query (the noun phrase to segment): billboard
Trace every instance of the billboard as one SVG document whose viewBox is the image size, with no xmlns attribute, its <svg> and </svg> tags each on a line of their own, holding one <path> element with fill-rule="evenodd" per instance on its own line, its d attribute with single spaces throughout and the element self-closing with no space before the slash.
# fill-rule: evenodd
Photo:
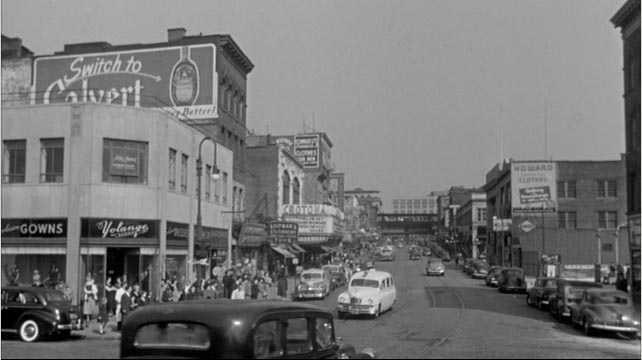
<svg viewBox="0 0 642 360">
<path fill-rule="evenodd" d="M 213 119 L 218 117 L 217 98 L 216 48 L 213 44 L 194 45 L 83 54 L 46 56 L 37 58 L 34 62 L 34 74 L 31 104 L 44 104 L 86 102 L 116 104 L 125 106 L 161 108 L 188 123 L 204 124 L 209 122 L 202 119 Z"/>
<path fill-rule="evenodd" d="M 304 168 L 316 168 L 320 166 L 320 134 L 301 134 L 294 137 L 294 155 L 302 164 Z"/>
<path fill-rule="evenodd" d="M 519 214 L 529 213 L 535 211 L 552 213 L 556 212 L 557 194 L 557 163 L 553 162 L 513 162 L 511 165 L 511 180 L 512 214 Z"/>
</svg>

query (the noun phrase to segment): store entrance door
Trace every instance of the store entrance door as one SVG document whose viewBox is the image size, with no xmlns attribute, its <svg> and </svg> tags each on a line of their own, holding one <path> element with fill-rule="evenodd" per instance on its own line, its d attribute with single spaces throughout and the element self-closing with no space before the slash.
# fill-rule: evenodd
<svg viewBox="0 0 642 360">
<path fill-rule="evenodd" d="M 138 280 L 140 261 L 140 248 L 111 248 L 111 247 L 107 249 L 107 260 L 106 264 L 107 270 L 107 277 L 111 277 L 114 284 L 118 278 L 126 281 L 131 285 L 135 284 Z"/>
</svg>

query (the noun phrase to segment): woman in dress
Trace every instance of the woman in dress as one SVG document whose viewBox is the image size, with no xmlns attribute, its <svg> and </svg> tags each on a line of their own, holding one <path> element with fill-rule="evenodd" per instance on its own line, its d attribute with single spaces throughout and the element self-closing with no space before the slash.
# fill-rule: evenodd
<svg viewBox="0 0 642 360">
<path fill-rule="evenodd" d="M 112 278 L 108 276 L 105 287 L 106 297 L 106 308 L 109 315 L 111 316 L 115 315 L 116 311 L 116 308 L 115 295 L 118 288 L 112 284 Z"/>
<path fill-rule="evenodd" d="M 93 278 L 88 274 L 87 280 L 83 288 L 84 296 L 83 310 L 83 314 L 86 319 L 87 323 L 91 320 L 91 318 L 97 311 L 96 303 L 98 292 L 97 286 L 96 286 Z"/>
</svg>

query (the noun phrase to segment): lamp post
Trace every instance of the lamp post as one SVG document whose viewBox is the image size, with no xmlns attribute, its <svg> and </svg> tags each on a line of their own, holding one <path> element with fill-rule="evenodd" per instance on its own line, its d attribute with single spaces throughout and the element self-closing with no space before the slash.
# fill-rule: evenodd
<svg viewBox="0 0 642 360">
<path fill-rule="evenodd" d="M 215 141 L 210 137 L 204 137 L 199 144 L 199 152 L 198 157 L 196 162 L 197 182 L 197 220 L 196 243 L 200 244 L 200 240 L 202 232 L 201 197 L 201 182 L 203 166 L 202 161 L 202 146 L 205 141 L 209 140 L 213 143 L 214 147 L 214 152 L 212 172 L 208 175 L 214 180 L 218 180 L 220 176 L 220 171 L 217 167 L 216 162 L 216 153 L 217 145 Z M 210 240 L 210 248 L 207 255 L 209 259 L 211 256 L 209 252 L 211 250 L 211 238 Z"/>
</svg>

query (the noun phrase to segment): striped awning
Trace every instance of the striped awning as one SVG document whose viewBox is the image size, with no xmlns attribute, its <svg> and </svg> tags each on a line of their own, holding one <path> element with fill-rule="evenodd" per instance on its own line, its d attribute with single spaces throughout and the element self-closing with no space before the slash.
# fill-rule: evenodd
<svg viewBox="0 0 642 360">
<path fill-rule="evenodd" d="M 307 251 L 297 244 L 291 243 L 293 244 L 289 244 L 289 245 L 295 253 L 296 252 L 300 253 L 304 253 Z"/>
<path fill-rule="evenodd" d="M 286 258 L 296 258 L 296 256 L 286 249 L 279 246 L 272 246 L 272 249 L 284 256 Z"/>
</svg>

